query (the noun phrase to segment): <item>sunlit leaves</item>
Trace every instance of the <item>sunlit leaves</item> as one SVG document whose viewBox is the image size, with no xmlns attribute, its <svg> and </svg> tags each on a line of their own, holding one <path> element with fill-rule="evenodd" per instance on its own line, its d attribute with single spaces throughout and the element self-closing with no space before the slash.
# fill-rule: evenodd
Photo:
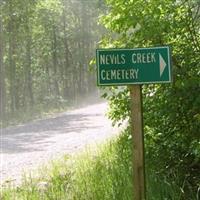
<svg viewBox="0 0 200 200">
<path fill-rule="evenodd" d="M 62 9 L 62 4 L 60 0 L 41 0 L 43 1 L 39 1 L 39 3 L 37 5 L 37 9 L 46 10 L 48 10 L 48 12 L 56 12 L 61 14 L 62 10 L 61 7 Z"/>
<path fill-rule="evenodd" d="M 199 121 L 200 105 L 200 31 L 199 8 L 198 1 L 166 0 L 132 0 L 127 1 L 119 0 L 115 1 L 111 0 L 106 0 L 110 8 L 110 13 L 101 19 L 102 23 L 108 28 L 115 33 L 118 32 L 117 37 L 113 37 L 114 34 L 109 35 L 110 39 L 104 40 L 104 46 L 125 47 L 129 48 L 155 46 L 170 45 L 172 50 L 173 76 L 173 83 L 170 85 L 165 85 L 147 86 L 143 87 L 144 103 L 144 122 L 147 127 L 147 136 L 151 141 L 148 145 L 148 151 L 152 152 L 156 152 L 155 157 L 151 154 L 148 156 L 156 158 L 160 156 L 163 166 L 178 166 L 183 172 L 188 170 L 189 162 L 194 159 L 199 161 L 197 154 L 200 154 L 198 144 L 200 125 Z M 125 118 L 124 115 L 129 115 L 128 108 L 128 90 L 125 88 L 124 93 L 112 92 L 111 97 L 107 97 L 111 102 L 111 112 L 110 117 L 115 121 L 119 121 Z M 191 169 L 190 176 L 197 176 Z M 122 98 L 122 93 L 125 98 Z"/>
</svg>

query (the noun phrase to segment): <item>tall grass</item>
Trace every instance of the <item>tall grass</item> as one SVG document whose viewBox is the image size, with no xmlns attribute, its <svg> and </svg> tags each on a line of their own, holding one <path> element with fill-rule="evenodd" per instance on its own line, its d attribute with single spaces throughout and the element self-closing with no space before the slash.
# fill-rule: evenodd
<svg viewBox="0 0 200 200">
<path fill-rule="evenodd" d="M 92 148 L 83 154 L 73 157 L 68 157 L 66 156 L 60 160 L 55 161 L 50 165 L 42 169 L 38 178 L 33 178 L 30 176 L 25 177 L 21 186 L 16 188 L 8 188 L 3 190 L 1 196 L 0 200 L 132 200 L 133 193 L 132 186 L 132 144 L 131 139 L 128 133 L 124 132 L 120 137 L 97 148 Z M 191 198 L 187 199 L 184 198 L 182 189 L 178 184 L 178 177 L 174 177 L 174 179 L 169 179 L 156 171 L 147 163 L 147 169 L 146 173 L 147 179 L 147 200 L 191 200 L 196 199 L 195 195 L 190 195 Z"/>
</svg>

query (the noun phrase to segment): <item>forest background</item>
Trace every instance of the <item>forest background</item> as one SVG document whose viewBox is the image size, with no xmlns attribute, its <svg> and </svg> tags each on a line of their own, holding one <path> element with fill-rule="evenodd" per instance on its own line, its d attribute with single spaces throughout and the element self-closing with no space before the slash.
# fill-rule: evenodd
<svg viewBox="0 0 200 200">
<path fill-rule="evenodd" d="M 98 1 L 56 0 L 22 0 L 9 1 L 1 0 L 0 3 L 0 114 L 1 120 L 6 124 L 17 119 L 28 118 L 43 111 L 47 111 L 58 107 L 77 104 L 81 100 L 96 92 L 96 77 L 94 73 L 90 73 L 89 64 L 90 60 L 95 57 L 95 49 L 102 33 L 104 29 L 96 23 L 100 12 Z"/>
</svg>

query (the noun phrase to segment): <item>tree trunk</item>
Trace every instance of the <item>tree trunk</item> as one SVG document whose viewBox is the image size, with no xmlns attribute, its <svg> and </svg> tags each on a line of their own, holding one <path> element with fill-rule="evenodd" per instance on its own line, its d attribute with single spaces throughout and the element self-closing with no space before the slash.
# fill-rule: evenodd
<svg viewBox="0 0 200 200">
<path fill-rule="evenodd" d="M 67 37 L 66 26 L 66 10 L 64 7 L 63 14 L 63 24 L 64 40 L 64 71 L 63 69 L 64 73 L 63 78 L 64 78 L 63 83 L 64 86 L 63 91 L 63 95 L 64 99 L 67 99 L 68 96 L 72 97 L 71 96 L 71 78 L 73 74 L 70 74 L 71 63 L 70 62 L 70 55 L 71 55 L 68 45 Z"/>
<path fill-rule="evenodd" d="M 9 60 L 9 64 L 10 76 L 9 80 L 10 86 L 9 90 L 10 96 L 10 100 L 11 100 L 10 104 L 10 108 L 12 113 L 16 110 L 16 85 L 15 87 L 16 81 L 16 67 L 14 55 L 15 55 L 15 35 L 13 29 L 13 11 L 12 4 L 10 1 L 9 6 L 9 23 L 8 28 L 9 46 L 9 57 L 8 55 Z"/>
<path fill-rule="evenodd" d="M 3 119 L 5 115 L 6 110 L 5 99 L 5 72 L 3 58 L 3 50 L 4 48 L 3 43 L 4 45 L 3 38 L 3 32 L 2 19 L 0 15 L 0 119 Z"/>
<path fill-rule="evenodd" d="M 58 63 L 57 52 L 57 43 L 56 28 L 55 24 L 53 24 L 53 40 L 52 49 L 53 55 L 52 53 L 53 65 L 53 75 L 54 73 L 53 77 L 54 83 L 53 82 L 54 86 L 54 94 L 55 96 L 59 96 L 60 94 L 57 75 L 57 67 Z"/>
<path fill-rule="evenodd" d="M 34 102 L 33 90 L 32 81 L 31 64 L 31 46 L 32 40 L 30 28 L 28 16 L 27 15 L 26 24 L 26 35 L 27 33 L 26 40 L 26 56 L 25 73 L 25 95 L 24 93 L 25 105 L 26 105 L 29 104 L 27 105 L 33 106 Z M 28 14 L 28 11 L 27 12 Z"/>
</svg>

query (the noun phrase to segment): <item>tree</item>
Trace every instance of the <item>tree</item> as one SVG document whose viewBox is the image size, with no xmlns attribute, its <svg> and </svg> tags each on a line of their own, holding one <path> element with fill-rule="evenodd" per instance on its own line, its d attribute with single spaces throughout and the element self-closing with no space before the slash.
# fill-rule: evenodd
<svg viewBox="0 0 200 200">
<path fill-rule="evenodd" d="M 5 73 L 3 57 L 4 54 L 3 53 L 4 48 L 3 37 L 3 30 L 2 19 L 2 15 L 0 15 L 0 119 L 2 119 L 4 117 L 5 113 Z M 0 5 L 0 10 L 2 10 L 1 3 Z"/>
<path fill-rule="evenodd" d="M 24 102 L 30 105 L 31 106 L 33 106 L 34 102 L 33 88 L 32 79 L 32 50 L 31 52 L 32 46 L 32 36 L 31 23 L 33 16 L 35 6 L 34 1 L 32 2 L 27 1 L 24 5 L 25 5 L 24 21 L 24 31 L 26 43 L 25 46 L 26 52 L 25 71 L 25 83 L 24 98 Z"/>
<path fill-rule="evenodd" d="M 198 1 L 158 0 L 150 0 L 145 3 L 141 0 L 134 1 L 112 0 L 106 0 L 111 11 L 101 19 L 102 23 L 113 32 L 115 32 L 115 39 L 111 33 L 111 37 L 106 37 L 103 43 L 106 46 L 126 48 L 170 45 L 172 50 L 173 76 L 174 80 L 172 85 L 151 85 L 143 87 L 144 97 L 144 120 L 146 127 L 147 158 L 155 163 L 159 161 L 159 166 L 162 170 L 167 169 L 168 177 L 176 172 L 181 174 L 182 183 L 184 180 L 196 190 L 198 186 L 199 173 L 197 172 L 200 168 L 200 150 L 199 143 L 200 115 L 199 111 L 200 105 L 200 50 L 199 46 L 200 40 L 199 5 Z M 111 88 L 112 95 L 107 97 L 111 100 L 111 111 L 110 116 L 113 120 L 118 121 L 130 116 L 128 95 L 129 91 L 127 88 L 117 89 Z M 161 170 L 155 167 L 160 172 Z"/>
<path fill-rule="evenodd" d="M 50 0 L 46 1 L 42 0 L 17 0 L 9 1 L 1 0 L 0 33 L 0 68 L 1 72 L 0 76 L 1 80 L 0 90 L 1 104 L 1 109 L 7 109 L 5 114 L 9 117 L 19 113 L 25 114 L 25 111 L 43 109 L 65 105 L 68 103 L 74 104 L 82 95 L 86 96 L 95 90 L 95 85 L 94 74 L 90 74 L 88 69 L 90 59 L 94 56 L 94 49 L 99 37 L 100 29 L 96 24 L 99 10 L 97 6 L 97 0 L 84 2 L 71 0 Z"/>
</svg>

